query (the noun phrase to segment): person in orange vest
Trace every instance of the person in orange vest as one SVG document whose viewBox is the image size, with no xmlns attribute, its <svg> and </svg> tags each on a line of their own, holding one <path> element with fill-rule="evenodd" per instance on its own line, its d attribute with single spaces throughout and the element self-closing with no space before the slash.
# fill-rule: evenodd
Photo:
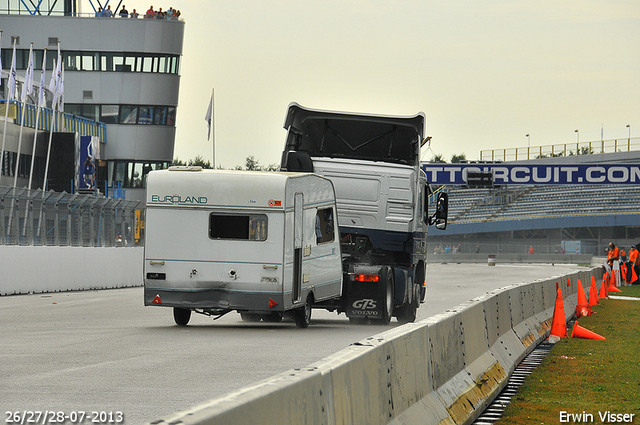
<svg viewBox="0 0 640 425">
<path fill-rule="evenodd" d="M 613 262 L 619 259 L 619 250 L 612 241 L 609 245 L 609 249 L 608 253 L 607 262 L 611 267 L 613 266 Z"/>
<path fill-rule="evenodd" d="M 620 279 L 626 283 L 627 283 L 628 272 L 627 265 L 627 254 L 624 247 L 620 247 L 619 250 L 619 265 L 621 273 L 620 274 Z"/>
<path fill-rule="evenodd" d="M 628 282 L 632 284 L 638 284 L 639 282 L 637 277 L 640 272 L 639 267 L 638 268 L 640 262 L 639 259 L 639 254 L 640 254 L 635 245 L 632 245 L 629 254 L 629 262 L 630 266 L 629 269 L 630 273 L 628 273 Z M 636 280 L 633 279 L 633 272 L 635 270 Z M 633 271 L 631 270 L 633 267 Z"/>
</svg>

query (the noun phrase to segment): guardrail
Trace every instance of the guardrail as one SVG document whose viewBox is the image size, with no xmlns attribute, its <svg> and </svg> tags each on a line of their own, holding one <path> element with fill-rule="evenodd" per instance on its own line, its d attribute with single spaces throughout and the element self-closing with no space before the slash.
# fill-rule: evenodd
<svg viewBox="0 0 640 425">
<path fill-rule="evenodd" d="M 517 364 L 547 336 L 551 325 L 556 295 L 556 284 L 561 283 L 566 317 L 572 317 L 577 301 L 577 279 L 588 285 L 592 275 L 601 280 L 602 268 L 588 270 L 530 283 L 507 286 L 421 322 L 402 326 L 366 339 L 306 368 L 289 371 L 221 397 L 152 422 L 154 425 L 167 424 L 199 425 L 208 424 L 281 424 L 322 423 L 341 425 L 358 423 L 377 424 L 468 424 L 475 420 L 504 387 Z"/>
<path fill-rule="evenodd" d="M 482 150 L 480 153 L 480 161 L 509 161 L 528 160 L 542 158 L 564 157 L 578 155 L 585 155 L 599 153 L 627 152 L 640 149 L 640 138 L 636 137 L 623 138 L 595 141 L 545 145 L 539 146 L 532 146 L 502 149 Z"/>
</svg>

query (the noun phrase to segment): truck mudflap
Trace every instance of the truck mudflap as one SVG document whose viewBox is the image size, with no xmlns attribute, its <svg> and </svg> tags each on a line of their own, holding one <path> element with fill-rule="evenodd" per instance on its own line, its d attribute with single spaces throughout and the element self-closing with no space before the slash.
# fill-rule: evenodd
<svg viewBox="0 0 640 425">
<path fill-rule="evenodd" d="M 394 280 L 393 269 L 387 266 L 361 266 L 355 265 L 350 272 L 345 275 L 345 279 L 347 289 L 346 298 L 346 315 L 350 318 L 375 319 L 388 323 L 393 313 L 393 299 L 394 293 L 393 284 Z"/>
</svg>

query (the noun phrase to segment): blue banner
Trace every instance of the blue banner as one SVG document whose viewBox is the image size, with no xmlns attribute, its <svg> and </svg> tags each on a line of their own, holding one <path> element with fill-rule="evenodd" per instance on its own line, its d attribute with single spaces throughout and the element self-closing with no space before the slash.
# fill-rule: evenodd
<svg viewBox="0 0 640 425">
<path fill-rule="evenodd" d="M 640 184 L 640 164 L 547 164 L 543 165 L 485 164 L 443 164 L 429 163 L 422 166 L 430 184 L 441 185 L 467 185 L 467 173 L 493 173 L 493 185 L 586 185 L 597 184 L 601 185 Z"/>
<path fill-rule="evenodd" d="M 100 159 L 100 151 L 99 138 L 92 136 L 80 136 L 79 163 L 79 180 L 80 184 L 78 186 L 79 189 L 95 189 L 96 169 L 96 164 L 98 159 Z"/>
</svg>

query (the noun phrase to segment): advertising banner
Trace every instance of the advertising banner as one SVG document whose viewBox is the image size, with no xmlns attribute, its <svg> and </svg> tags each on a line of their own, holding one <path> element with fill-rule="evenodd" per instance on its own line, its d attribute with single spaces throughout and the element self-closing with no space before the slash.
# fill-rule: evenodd
<svg viewBox="0 0 640 425">
<path fill-rule="evenodd" d="M 588 185 L 597 184 L 601 185 L 640 184 L 640 164 L 542 164 L 538 165 L 490 164 L 443 164 L 429 163 L 422 166 L 430 184 L 443 185 L 466 185 L 468 173 L 492 173 L 493 185 Z"/>
<path fill-rule="evenodd" d="M 95 189 L 96 169 L 97 160 L 100 159 L 100 138 L 93 136 L 80 136 L 80 153 L 79 157 L 80 161 L 79 173 L 80 179 L 79 189 Z"/>
</svg>

